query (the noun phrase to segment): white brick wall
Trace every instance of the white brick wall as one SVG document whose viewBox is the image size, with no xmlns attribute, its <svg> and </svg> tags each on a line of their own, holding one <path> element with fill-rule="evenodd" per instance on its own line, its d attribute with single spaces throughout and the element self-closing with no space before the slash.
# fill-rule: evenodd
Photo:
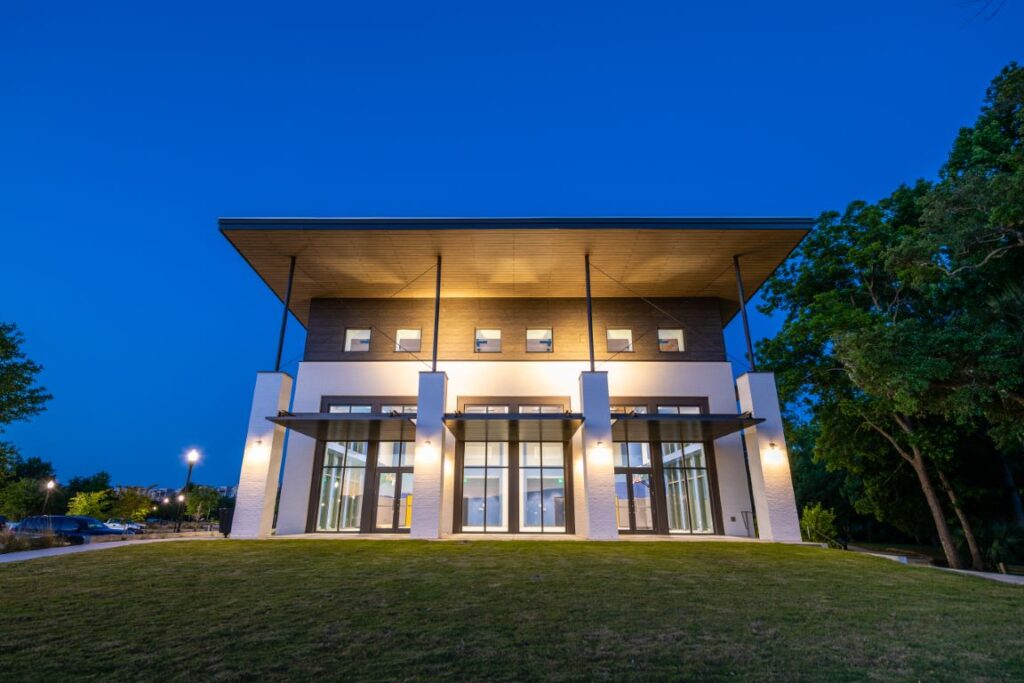
<svg viewBox="0 0 1024 683">
<path fill-rule="evenodd" d="M 738 378 L 737 385 L 741 410 L 766 421 L 745 431 L 744 437 L 746 441 L 759 535 L 761 539 L 779 541 L 801 541 L 801 534 L 777 390 L 773 373 L 747 373 Z"/>
<path fill-rule="evenodd" d="M 292 378 L 284 373 L 262 372 L 257 375 L 247 432 L 233 519 L 231 537 L 236 538 L 254 538 L 270 536 L 285 434 L 285 429 L 266 420 L 267 416 L 276 416 L 279 410 L 287 410 L 292 388 Z"/>
</svg>

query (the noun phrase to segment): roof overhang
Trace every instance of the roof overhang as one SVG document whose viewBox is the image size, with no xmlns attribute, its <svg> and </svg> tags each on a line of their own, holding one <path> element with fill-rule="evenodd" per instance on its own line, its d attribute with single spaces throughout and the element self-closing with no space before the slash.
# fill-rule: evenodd
<svg viewBox="0 0 1024 683">
<path fill-rule="evenodd" d="M 326 441 L 410 441 L 415 439 L 416 428 L 412 419 L 416 415 L 408 414 L 397 415 L 383 414 L 313 413 L 289 414 L 267 417 L 269 421 L 315 439 Z"/>
<path fill-rule="evenodd" d="M 551 414 L 537 414 L 526 416 L 510 414 L 455 414 L 445 414 L 444 423 L 458 441 L 525 441 L 534 442 L 547 441 L 569 441 L 583 423 L 583 416 L 577 413 Z"/>
<path fill-rule="evenodd" d="M 281 300 L 285 295 L 291 256 L 297 257 L 290 309 L 305 326 L 312 298 L 433 298 L 435 282 L 433 271 L 437 256 L 442 256 L 442 297 L 583 297 L 585 289 L 584 255 L 590 254 L 594 297 L 699 297 L 720 299 L 726 321 L 739 309 L 732 257 L 741 256 L 743 283 L 748 300 L 809 232 L 812 219 L 796 218 L 351 218 L 221 218 L 220 231 Z"/>
<path fill-rule="evenodd" d="M 612 439 L 618 441 L 708 442 L 756 425 L 764 421 L 764 418 L 753 418 L 748 412 L 739 415 L 723 414 L 655 414 L 614 416 L 612 427 Z"/>
</svg>

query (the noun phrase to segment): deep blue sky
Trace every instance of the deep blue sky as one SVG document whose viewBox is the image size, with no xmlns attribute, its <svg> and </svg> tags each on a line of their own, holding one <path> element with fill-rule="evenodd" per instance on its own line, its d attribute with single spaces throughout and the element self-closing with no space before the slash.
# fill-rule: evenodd
<svg viewBox="0 0 1024 683">
<path fill-rule="evenodd" d="M 7 0 L 0 12 L 0 318 L 20 325 L 29 355 L 46 367 L 41 379 L 55 396 L 46 413 L 7 432 L 25 453 L 54 461 L 61 479 L 106 468 L 117 483 L 181 485 L 183 451 L 197 445 L 206 456 L 195 477 L 205 484 L 236 482 L 254 373 L 273 361 L 280 305 L 215 229 L 217 216 L 814 215 L 857 198 L 877 199 L 902 182 L 935 175 L 958 128 L 973 121 L 988 82 L 1009 60 L 1024 58 L 1024 2 L 1010 0 L 994 20 L 968 22 L 975 9 L 955 0 L 838 3 L 520 2 L 243 3 L 51 2 Z M 286 359 L 302 352 L 301 326 L 292 323 Z M 731 356 L 743 357 L 735 323 L 728 332 Z M 755 315 L 756 333 L 771 333 L 774 323 Z"/>
</svg>

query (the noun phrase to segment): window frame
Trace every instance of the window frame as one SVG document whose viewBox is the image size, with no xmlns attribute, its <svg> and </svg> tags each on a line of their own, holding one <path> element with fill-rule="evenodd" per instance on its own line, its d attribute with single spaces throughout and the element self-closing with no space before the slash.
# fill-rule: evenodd
<svg viewBox="0 0 1024 683">
<path fill-rule="evenodd" d="M 554 327 L 527 327 L 525 333 L 525 353 L 553 353 L 554 349 Z M 550 335 L 550 339 L 548 340 L 548 346 L 546 349 L 538 350 L 530 350 L 530 331 L 547 331 Z"/>
<path fill-rule="evenodd" d="M 343 342 L 343 353 L 369 353 L 371 350 L 373 335 L 373 329 L 364 327 L 346 327 Z M 366 345 L 365 349 L 349 349 L 349 332 L 360 332 L 365 331 L 369 333 L 369 335 L 366 339 Z"/>
<path fill-rule="evenodd" d="M 396 328 L 394 343 L 393 352 L 398 353 L 420 353 L 422 348 L 422 341 L 423 337 L 422 332 L 422 328 Z M 416 339 L 418 345 L 416 349 L 407 349 L 402 347 L 401 342 L 401 332 L 416 332 L 418 335 Z"/>
<path fill-rule="evenodd" d="M 685 340 L 686 335 L 684 329 L 680 327 L 678 328 L 660 327 L 656 329 L 658 346 L 658 353 L 685 353 L 686 349 Z M 662 332 L 679 332 L 679 348 L 672 350 L 662 349 Z"/>
<path fill-rule="evenodd" d="M 635 341 L 633 335 L 633 331 L 632 327 L 610 327 L 605 327 L 606 331 L 605 339 L 606 341 L 606 353 L 614 354 L 625 353 L 635 353 Z M 613 331 L 629 331 L 629 338 L 627 348 L 622 350 L 614 351 L 609 348 L 609 342 L 613 340 L 608 335 Z"/>
<path fill-rule="evenodd" d="M 610 407 L 646 407 L 646 415 L 673 414 L 659 412 L 659 408 L 697 408 L 700 414 L 707 414 L 711 412 L 708 396 L 610 396 Z M 649 444 L 654 484 L 658 489 L 656 518 L 653 533 L 659 535 L 688 535 L 694 532 L 668 532 L 667 505 L 668 499 L 665 487 L 662 446 L 663 441 L 651 439 Z M 724 533 L 724 519 L 720 495 L 716 453 L 714 441 L 702 442 L 706 464 L 705 469 L 708 479 L 709 496 L 711 500 L 711 514 L 712 528 L 711 535 Z M 624 534 L 638 532 L 619 531 Z M 701 532 L 692 535 L 708 535 Z"/>
<path fill-rule="evenodd" d="M 571 439 L 563 442 L 563 481 L 565 489 L 565 530 L 537 532 L 522 532 L 520 526 L 520 507 L 522 498 L 520 456 L 522 443 L 536 443 L 521 441 L 511 435 L 506 442 L 508 462 L 506 473 L 508 479 L 507 498 L 507 531 L 462 531 L 463 507 L 463 475 L 465 468 L 465 442 L 459 440 L 455 443 L 452 532 L 485 536 L 489 534 L 540 533 L 553 536 L 575 534 L 574 466 L 573 443 Z M 465 415 L 467 407 L 507 407 L 508 413 L 489 413 L 513 419 L 521 415 L 519 407 L 538 408 L 556 408 L 559 414 L 571 409 L 571 398 L 567 396 L 526 397 L 512 396 L 459 396 L 457 400 L 457 410 Z"/>
<path fill-rule="evenodd" d="M 473 353 L 501 353 L 502 349 L 502 343 L 504 336 L 500 327 L 477 327 L 473 329 Z M 480 332 L 497 332 L 498 336 L 497 340 L 491 339 L 484 339 L 483 342 L 490 343 L 496 341 L 498 342 L 498 348 L 494 349 L 480 349 Z"/>
</svg>

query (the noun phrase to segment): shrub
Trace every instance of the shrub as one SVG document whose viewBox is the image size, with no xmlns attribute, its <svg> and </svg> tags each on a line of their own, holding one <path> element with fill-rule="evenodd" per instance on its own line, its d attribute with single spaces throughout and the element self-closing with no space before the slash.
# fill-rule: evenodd
<svg viewBox="0 0 1024 683">
<path fill-rule="evenodd" d="M 820 503 L 805 506 L 801 518 L 801 528 L 804 540 L 812 542 L 827 543 L 829 547 L 839 548 L 843 546 L 838 540 L 838 532 L 835 526 L 836 515 L 832 509 L 824 508 Z"/>
<path fill-rule="evenodd" d="M 34 537 L 20 536 L 9 530 L 0 531 L 0 554 L 27 550 L 31 550 L 63 546 L 69 544 L 63 538 L 50 534 L 44 534 L 38 537 Z"/>
</svg>

